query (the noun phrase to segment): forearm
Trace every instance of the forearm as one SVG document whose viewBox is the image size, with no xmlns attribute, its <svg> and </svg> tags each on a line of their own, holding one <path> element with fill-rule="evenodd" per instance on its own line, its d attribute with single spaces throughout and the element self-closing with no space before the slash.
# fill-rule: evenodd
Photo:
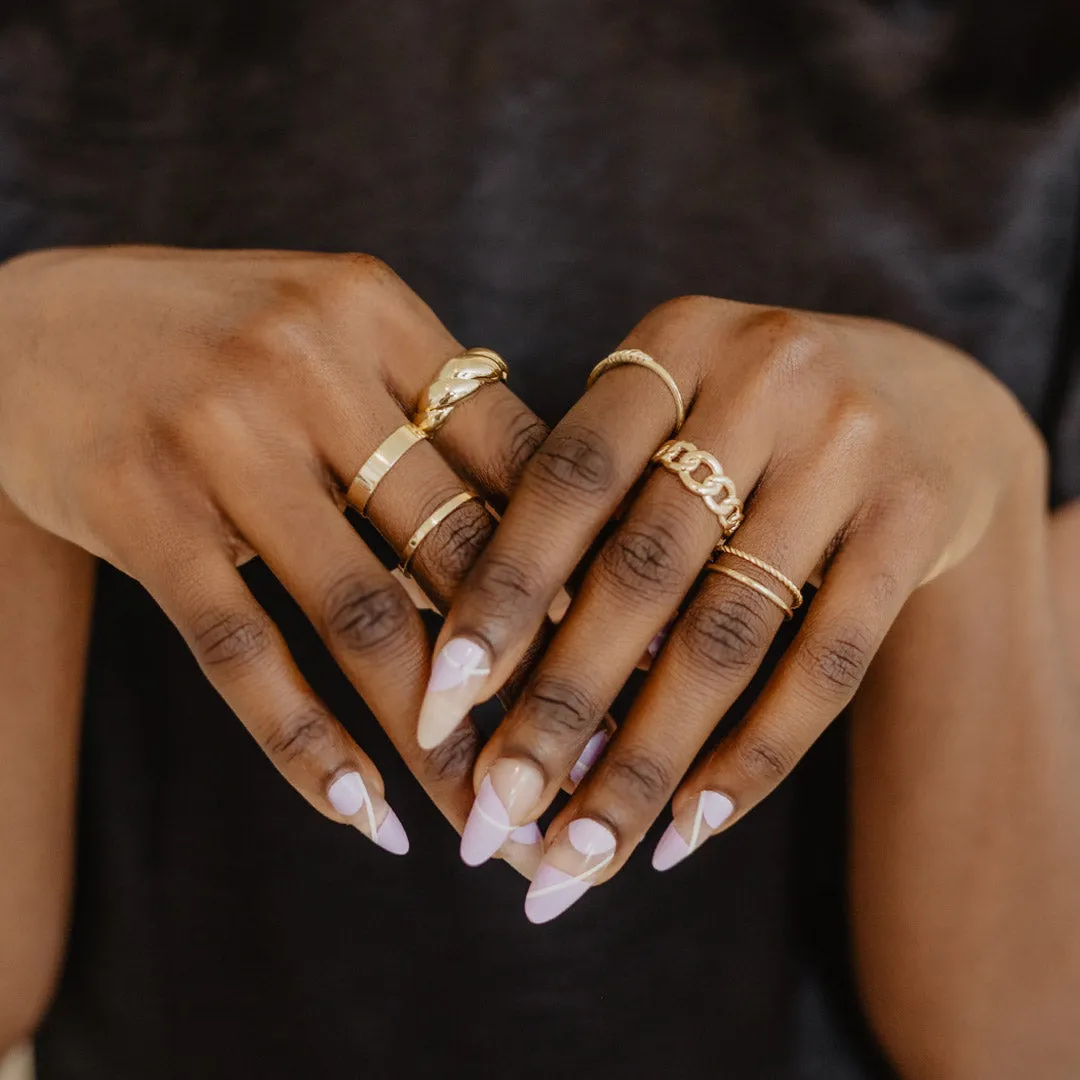
<svg viewBox="0 0 1080 1080">
<path fill-rule="evenodd" d="M 93 561 L 86 553 L 32 526 L 0 495 L 0 868 L 0 1053 L 32 1030 L 48 1000 L 63 950 L 72 876 L 77 741 L 92 587 Z"/>
<path fill-rule="evenodd" d="M 1065 570 L 1051 561 L 1067 552 L 1037 504 L 1035 484 L 1027 505 L 1015 505 L 964 564 L 915 593 L 885 644 L 855 704 L 853 746 L 852 909 L 858 971 L 870 1017 L 905 1077 L 993 1080 L 1027 1075 L 1052 1080 L 1080 1075 L 1080 861 L 1080 701 L 1068 655 L 1064 611 L 1080 608 L 1061 602 Z"/>
</svg>

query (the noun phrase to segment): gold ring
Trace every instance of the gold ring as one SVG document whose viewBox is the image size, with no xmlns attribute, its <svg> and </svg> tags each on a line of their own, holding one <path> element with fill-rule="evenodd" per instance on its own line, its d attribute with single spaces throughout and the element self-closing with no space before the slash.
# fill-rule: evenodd
<svg viewBox="0 0 1080 1080">
<path fill-rule="evenodd" d="M 792 619 L 794 610 L 780 597 L 766 586 L 751 577 L 731 568 L 714 563 L 709 563 L 705 569 L 723 574 L 749 587 L 772 602 L 783 611 L 785 619 Z"/>
<path fill-rule="evenodd" d="M 505 381 L 509 372 L 505 361 L 494 351 L 483 348 L 471 348 L 447 361 L 421 396 L 413 422 L 426 436 L 435 432 L 447 419 L 455 407 L 489 383 Z"/>
<path fill-rule="evenodd" d="M 723 467 L 715 456 L 699 449 L 690 442 L 673 440 L 664 443 L 652 457 L 652 461 L 678 476 L 685 487 L 702 498 L 708 508 L 717 518 L 721 525 L 723 541 L 731 536 L 743 521 L 744 516 L 742 503 L 737 495 L 734 483 L 725 473 Z M 705 467 L 710 474 L 701 482 L 692 475 L 700 467 Z"/>
<path fill-rule="evenodd" d="M 417 550 L 427 536 L 456 509 L 467 502 L 477 498 L 476 494 L 468 490 L 464 490 L 454 495 L 438 507 L 429 517 L 424 520 L 407 541 L 403 554 L 400 569 L 405 575 L 410 576 L 410 563 Z"/>
<path fill-rule="evenodd" d="M 381 480 L 410 448 L 426 438 L 425 433 L 411 423 L 406 423 L 397 429 L 381 443 L 365 462 L 356 475 L 346 494 L 346 501 L 362 514 L 366 513 L 366 506 Z"/>
<path fill-rule="evenodd" d="M 597 364 L 591 372 L 587 381 L 587 389 L 591 387 L 601 375 L 612 368 L 623 365 L 634 365 L 646 368 L 661 378 L 672 396 L 675 405 L 676 415 L 675 433 L 680 430 L 685 420 L 685 409 L 683 399 L 676 381 L 668 371 L 647 353 L 636 349 L 623 349 L 612 353 Z"/>
<path fill-rule="evenodd" d="M 792 608 L 797 609 L 802 606 L 804 599 L 801 591 L 795 583 L 774 566 L 753 555 L 730 546 L 725 543 L 721 543 L 714 552 L 714 557 L 718 554 L 729 554 L 746 562 L 760 569 L 771 576 L 792 594 Z"/>
</svg>

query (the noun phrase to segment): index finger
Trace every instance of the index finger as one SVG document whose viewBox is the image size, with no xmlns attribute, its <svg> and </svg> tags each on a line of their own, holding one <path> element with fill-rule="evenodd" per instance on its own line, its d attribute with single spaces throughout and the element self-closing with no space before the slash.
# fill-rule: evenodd
<svg viewBox="0 0 1080 1080">
<path fill-rule="evenodd" d="M 599 379 L 556 427 L 524 467 L 503 521 L 455 598 L 437 642 L 431 677 L 420 715 L 417 737 L 422 747 L 433 748 L 449 736 L 477 702 L 491 696 L 508 678 L 541 626 L 556 595 L 642 473 L 660 442 L 670 433 L 677 416 L 671 394 L 655 373 L 637 365 L 616 367 Z M 689 395 L 690 375 L 681 373 L 683 399 Z"/>
</svg>

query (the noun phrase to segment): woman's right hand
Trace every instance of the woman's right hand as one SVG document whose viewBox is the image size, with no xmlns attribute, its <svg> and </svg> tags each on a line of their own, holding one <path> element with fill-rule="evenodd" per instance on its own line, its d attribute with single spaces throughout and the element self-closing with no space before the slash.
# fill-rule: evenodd
<svg viewBox="0 0 1080 1080">
<path fill-rule="evenodd" d="M 421 300 L 379 261 L 361 256 L 268 252 L 202 252 L 155 248 L 59 249 L 17 258 L 0 269 L 0 489 L 32 522 L 103 558 L 143 583 L 180 631 L 211 681 L 289 782 L 325 816 L 350 823 L 391 851 L 407 850 L 406 835 L 385 800 L 379 772 L 303 679 L 278 630 L 248 590 L 236 567 L 257 553 L 291 592 L 431 797 L 460 832 L 471 804 L 477 732 L 470 726 L 432 752 L 419 749 L 413 730 L 429 668 L 426 630 L 405 591 L 356 534 L 342 513 L 342 494 L 373 450 L 410 417 L 423 390 L 460 346 Z M 461 405 L 433 438 L 407 453 L 372 495 L 367 514 L 399 553 L 420 522 L 466 485 L 493 502 L 507 496 L 523 463 L 545 435 L 543 425 L 503 384 L 494 384 Z M 494 527 L 481 501 L 463 504 L 426 539 L 413 560 L 413 571 L 428 596 L 445 605 Z M 528 872 L 539 857 L 539 844 L 511 843 L 507 859 Z"/>
</svg>

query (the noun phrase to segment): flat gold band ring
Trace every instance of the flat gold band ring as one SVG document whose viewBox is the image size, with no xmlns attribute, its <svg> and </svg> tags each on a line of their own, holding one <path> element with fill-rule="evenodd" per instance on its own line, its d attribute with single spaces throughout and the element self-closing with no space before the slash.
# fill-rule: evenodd
<svg viewBox="0 0 1080 1080">
<path fill-rule="evenodd" d="M 758 568 L 770 576 L 791 593 L 792 599 L 790 605 L 764 584 L 749 576 L 714 560 L 707 565 L 706 570 L 721 573 L 751 588 L 780 608 L 784 613 L 786 619 L 792 618 L 793 612 L 803 604 L 804 599 L 801 591 L 794 582 L 775 567 L 756 556 L 722 543 L 715 551 L 714 555 L 731 555 Z"/>
<path fill-rule="evenodd" d="M 612 353 L 598 363 L 591 372 L 587 381 L 587 389 L 592 387 L 598 378 L 612 368 L 624 365 L 633 365 L 643 367 L 655 374 L 662 380 L 672 396 L 676 412 L 676 422 L 674 431 L 678 432 L 685 420 L 685 408 L 682 396 L 676 381 L 666 369 L 647 353 L 636 349 L 623 349 Z"/>
<path fill-rule="evenodd" d="M 410 448 L 426 438 L 425 434 L 412 423 L 406 423 L 398 428 L 382 442 L 363 464 L 346 493 L 346 501 L 362 514 L 366 513 L 366 506 L 378 485 L 390 470 Z"/>
<path fill-rule="evenodd" d="M 489 349 L 476 347 L 468 349 L 445 363 L 419 400 L 413 424 L 426 435 L 432 434 L 444 424 L 456 406 L 471 397 L 486 385 L 506 380 L 508 373 L 507 365 L 499 354 Z"/>
<path fill-rule="evenodd" d="M 400 568 L 405 575 L 410 575 L 410 564 L 419 547 L 431 532 L 459 507 L 470 501 L 477 499 L 477 495 L 471 491 L 463 490 L 442 503 L 435 511 L 422 522 L 409 539 L 402 554 L 402 560 Z"/>
<path fill-rule="evenodd" d="M 670 440 L 662 445 L 653 456 L 651 460 L 677 476 L 686 488 L 703 499 L 706 506 L 717 518 L 722 530 L 722 540 L 729 538 L 743 521 L 743 505 L 737 495 L 734 483 L 725 473 L 723 467 L 714 455 L 685 440 Z M 693 474 L 702 466 L 709 474 L 702 480 L 696 479 Z"/>
</svg>

